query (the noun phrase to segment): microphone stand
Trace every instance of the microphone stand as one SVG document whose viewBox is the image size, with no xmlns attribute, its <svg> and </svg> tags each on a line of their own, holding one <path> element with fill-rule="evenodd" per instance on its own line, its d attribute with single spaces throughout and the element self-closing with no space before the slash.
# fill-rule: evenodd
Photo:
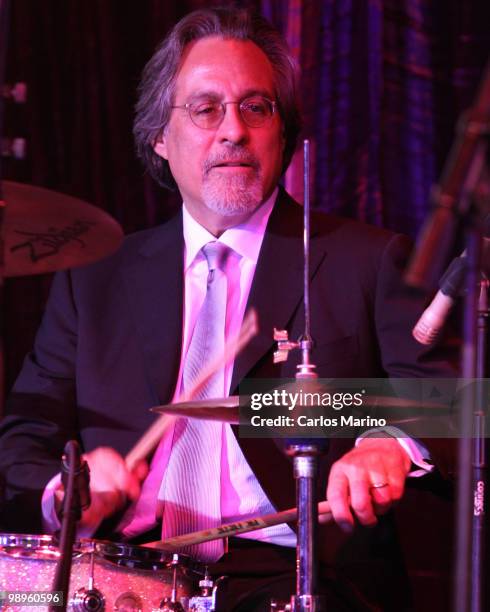
<svg viewBox="0 0 490 612">
<path fill-rule="evenodd" d="M 468 230 L 467 240 L 468 266 L 464 312 L 464 338 L 462 372 L 463 378 L 472 380 L 464 389 L 463 402 L 460 414 L 461 437 L 459 447 L 459 459 L 460 471 L 458 483 L 455 580 L 454 609 L 478 612 L 484 609 L 482 598 L 482 575 L 484 556 L 484 542 L 486 502 L 485 488 L 487 483 L 485 422 L 488 409 L 488 390 L 485 382 L 489 305 L 488 298 L 489 282 L 485 275 L 487 264 L 482 261 L 482 236 L 478 229 L 473 227 Z"/>
<path fill-rule="evenodd" d="M 472 551 L 472 572 L 471 576 L 472 584 L 471 590 L 472 596 L 472 612 L 477 612 L 484 608 L 482 598 L 481 577 L 483 573 L 484 547 L 487 475 L 486 454 L 487 449 L 485 425 L 486 415 L 488 408 L 486 404 L 488 396 L 488 390 L 485 386 L 488 327 L 488 320 L 490 312 L 489 297 L 490 281 L 484 277 L 480 282 L 480 290 L 478 300 L 477 337 L 476 365 L 477 369 L 477 386 L 474 419 L 473 470 L 473 482 Z"/>
<path fill-rule="evenodd" d="M 65 492 L 63 502 L 62 521 L 59 546 L 60 552 L 53 583 L 53 591 L 61 591 L 63 596 L 63 606 L 50 606 L 51 612 L 55 612 L 66 609 L 68 602 L 68 596 L 73 550 L 77 524 L 81 517 L 82 509 L 88 508 L 90 504 L 89 481 L 89 471 L 87 463 L 81 460 L 79 444 L 74 440 L 70 440 L 65 446 L 62 467 L 62 480 Z"/>
<path fill-rule="evenodd" d="M 462 371 L 463 380 L 468 382 L 465 386 L 460 414 L 459 469 L 457 507 L 456 553 L 455 576 L 454 610 L 478 612 L 482 611 L 482 580 L 486 474 L 486 460 L 485 419 L 487 410 L 485 392 L 485 363 L 488 308 L 488 280 L 480 278 L 481 236 L 477 229 L 471 228 L 468 232 L 467 243 L 468 268 L 466 282 L 467 293 L 465 299 L 463 323 L 463 348 Z"/>
</svg>

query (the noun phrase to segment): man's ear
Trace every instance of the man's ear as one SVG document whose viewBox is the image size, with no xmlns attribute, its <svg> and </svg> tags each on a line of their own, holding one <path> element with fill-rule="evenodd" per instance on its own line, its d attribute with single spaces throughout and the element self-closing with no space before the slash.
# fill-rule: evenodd
<svg viewBox="0 0 490 612">
<path fill-rule="evenodd" d="M 167 160 L 168 158 L 166 140 L 163 130 L 155 141 L 153 147 L 156 154 L 163 158 Z"/>
</svg>

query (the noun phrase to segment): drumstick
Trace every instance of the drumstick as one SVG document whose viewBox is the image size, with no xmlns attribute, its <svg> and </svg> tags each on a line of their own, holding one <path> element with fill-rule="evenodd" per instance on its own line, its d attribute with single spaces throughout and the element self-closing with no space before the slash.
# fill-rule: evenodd
<svg viewBox="0 0 490 612">
<path fill-rule="evenodd" d="M 244 319 L 238 338 L 234 338 L 226 343 L 223 354 L 206 368 L 191 389 L 177 399 L 185 402 L 185 398 L 192 397 L 201 386 L 218 370 L 224 367 L 238 355 L 239 353 L 257 333 L 258 329 L 257 315 L 255 309 L 250 309 Z M 176 417 L 167 415 L 160 415 L 126 455 L 125 460 L 126 465 L 130 471 L 135 467 L 138 462 L 146 458 L 157 446 L 167 429 L 174 421 Z"/>
<path fill-rule="evenodd" d="M 177 550 L 183 547 L 197 544 L 212 540 L 228 537 L 284 523 L 295 521 L 297 518 L 297 507 L 279 512 L 219 526 L 213 529 L 198 531 L 162 540 L 155 541 L 142 545 L 146 547 L 165 550 Z M 322 522 L 329 522 L 332 518 L 328 501 L 323 501 L 318 504 L 318 514 L 322 516 Z"/>
<path fill-rule="evenodd" d="M 133 470 L 138 462 L 147 458 L 156 447 L 169 426 L 173 423 L 176 417 L 163 414 L 158 417 L 136 443 L 128 453 L 125 458 L 126 465 L 129 471 Z"/>
</svg>

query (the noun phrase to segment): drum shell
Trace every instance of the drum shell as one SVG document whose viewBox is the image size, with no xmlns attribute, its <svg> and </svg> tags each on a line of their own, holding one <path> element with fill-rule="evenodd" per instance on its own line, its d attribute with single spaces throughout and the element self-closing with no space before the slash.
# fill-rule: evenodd
<svg viewBox="0 0 490 612">
<path fill-rule="evenodd" d="M 105 610 L 114 610 L 118 597 L 129 592 L 140 598 L 141 609 L 145 612 L 158 607 L 162 599 L 171 597 L 172 591 L 174 571 L 177 578 L 177 599 L 186 610 L 188 599 L 196 592 L 196 585 L 201 573 L 200 566 L 184 555 L 175 555 L 142 547 L 94 540 L 83 540 L 76 544 L 73 555 L 69 594 L 71 600 L 76 591 L 83 588 L 88 589 L 91 570 L 91 559 L 93 554 L 93 588 L 97 589 L 105 596 Z M 59 552 L 52 536 L 12 534 L 0 534 L 0 590 L 9 591 L 51 591 Z M 47 606 L 15 606 L 15 610 L 45 610 Z M 6 605 L 3 610 L 10 609 Z"/>
</svg>

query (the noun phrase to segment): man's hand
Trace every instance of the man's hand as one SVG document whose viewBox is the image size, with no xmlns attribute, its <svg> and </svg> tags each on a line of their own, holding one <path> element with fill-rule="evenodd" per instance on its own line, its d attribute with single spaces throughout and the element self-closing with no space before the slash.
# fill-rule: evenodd
<svg viewBox="0 0 490 612">
<path fill-rule="evenodd" d="M 146 462 L 140 462 L 131 472 L 127 469 L 124 459 L 114 450 L 108 447 L 100 447 L 82 456 L 87 462 L 90 469 L 90 482 L 91 504 L 89 508 L 83 512 L 79 527 L 96 528 L 103 519 L 107 518 L 124 506 L 127 500 L 135 501 L 139 496 L 141 488 L 140 484 L 148 472 L 148 466 Z M 61 509 L 61 502 L 63 495 L 63 490 L 56 492 L 57 507 Z"/>
<path fill-rule="evenodd" d="M 348 452 L 332 466 L 327 487 L 327 496 L 334 519 L 345 531 L 352 531 L 354 524 L 354 514 L 361 524 L 368 526 L 376 524 L 377 520 L 376 516 L 386 513 L 394 502 L 398 501 L 403 495 L 405 479 L 410 469 L 411 459 L 395 438 L 363 438 L 357 447 Z"/>
</svg>

